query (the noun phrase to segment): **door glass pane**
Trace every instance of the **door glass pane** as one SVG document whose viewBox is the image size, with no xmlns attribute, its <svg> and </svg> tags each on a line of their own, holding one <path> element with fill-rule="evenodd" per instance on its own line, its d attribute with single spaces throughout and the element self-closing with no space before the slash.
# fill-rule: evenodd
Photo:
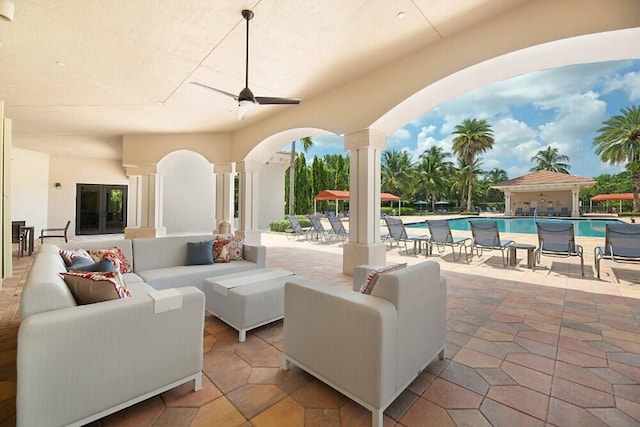
<svg viewBox="0 0 640 427">
<path fill-rule="evenodd" d="M 78 234 L 94 234 L 100 231 L 100 185 L 79 185 L 79 213 Z"/>
<path fill-rule="evenodd" d="M 106 198 L 105 203 L 106 214 L 105 217 L 105 232 L 123 232 L 125 227 L 124 222 L 124 188 L 107 187 L 105 193 Z"/>
</svg>

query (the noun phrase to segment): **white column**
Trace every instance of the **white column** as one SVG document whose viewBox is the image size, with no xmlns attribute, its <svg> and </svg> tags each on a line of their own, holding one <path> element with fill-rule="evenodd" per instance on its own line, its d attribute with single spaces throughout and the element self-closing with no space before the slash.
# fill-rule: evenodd
<svg viewBox="0 0 640 427">
<path fill-rule="evenodd" d="M 343 273 L 352 275 L 354 267 L 364 264 L 384 265 L 386 261 L 386 251 L 385 246 L 380 240 L 380 189 L 381 153 L 386 147 L 387 143 L 385 133 L 369 129 L 345 135 L 345 148 L 350 154 L 350 190 L 349 241 L 344 245 L 343 256 Z"/>
<path fill-rule="evenodd" d="M 504 194 L 505 198 L 505 204 L 504 215 L 506 216 L 510 216 L 512 215 L 511 196 L 511 192 L 507 189 Z"/>
<path fill-rule="evenodd" d="M 135 184 L 135 191 L 128 192 L 130 196 L 134 196 L 136 200 L 129 200 L 130 203 L 134 203 L 135 207 L 131 216 L 136 221 L 133 227 L 130 223 L 125 230 L 125 238 L 153 237 L 166 236 L 166 228 L 162 225 L 163 221 L 162 192 L 162 177 L 158 175 L 156 165 L 144 165 L 146 166 L 126 167 L 126 174 L 130 179 L 130 183 Z"/>
<path fill-rule="evenodd" d="M 215 222 L 217 229 L 213 232 L 216 233 L 223 228 L 228 227 L 230 233 L 234 233 L 234 196 L 235 182 L 234 184 L 235 166 L 233 163 L 227 163 L 225 164 L 214 164 L 213 169 L 215 174 L 216 196 L 216 204 L 215 211 L 216 215 Z"/>
<path fill-rule="evenodd" d="M 572 216 L 578 217 L 580 213 L 579 212 L 579 195 L 580 189 L 578 188 L 573 188 L 571 189 L 572 197 Z"/>
<path fill-rule="evenodd" d="M 246 242 L 250 244 L 260 244 L 261 240 L 261 233 L 258 227 L 259 204 L 258 203 L 258 187 L 259 172 L 262 166 L 260 163 L 244 162 L 236 163 L 236 169 L 239 174 L 239 186 L 238 227 L 235 234 L 244 236 Z"/>
</svg>

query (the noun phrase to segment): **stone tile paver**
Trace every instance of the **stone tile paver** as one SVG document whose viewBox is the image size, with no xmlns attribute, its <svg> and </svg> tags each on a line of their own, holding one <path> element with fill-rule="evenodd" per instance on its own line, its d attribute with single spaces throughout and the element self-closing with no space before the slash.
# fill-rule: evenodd
<svg viewBox="0 0 640 427">
<path fill-rule="evenodd" d="M 640 265 L 623 269 L 603 268 L 603 280 L 594 280 L 592 270 L 583 279 L 579 272 L 579 261 L 543 259 L 541 268 L 533 272 L 522 265 L 505 268 L 491 257 L 475 258 L 468 263 L 434 256 L 448 285 L 446 360 L 434 360 L 385 412 L 384 427 L 410 427 L 426 425 L 461 426 L 561 426 L 640 425 L 640 279 Z M 94 426 L 154 425 L 189 426 L 370 426 L 371 412 L 294 366 L 288 371 L 280 370 L 284 321 L 274 322 L 249 332 L 246 342 L 239 344 L 237 332 L 214 316 L 206 315 L 203 337 L 203 389 L 193 393 L 191 384 L 185 384 L 90 424 Z M 350 278 L 342 273 L 342 245 L 288 240 L 284 236 L 268 233 L 261 237 L 268 248 L 267 266 L 292 270 L 303 276 L 335 287 L 351 289 Z M 15 425 L 16 357 L 20 291 L 30 267 L 31 257 L 14 260 L 14 277 L 5 279 L 0 294 L 0 425 Z M 422 263 L 424 256 L 407 254 L 395 248 L 387 253 L 388 262 Z M 290 254 L 293 247 L 300 262 L 290 264 Z"/>
</svg>

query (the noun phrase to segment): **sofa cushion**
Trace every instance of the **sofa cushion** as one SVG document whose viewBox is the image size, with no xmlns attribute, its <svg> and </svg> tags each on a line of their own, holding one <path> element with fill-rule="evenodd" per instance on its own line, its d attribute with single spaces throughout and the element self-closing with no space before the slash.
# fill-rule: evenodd
<svg viewBox="0 0 640 427">
<path fill-rule="evenodd" d="M 97 262 L 94 262 L 93 259 L 89 259 L 81 257 L 75 257 L 72 262 L 67 271 L 74 271 L 97 272 L 113 272 L 118 271 L 112 261 L 106 258 L 101 260 Z"/>
<path fill-rule="evenodd" d="M 121 250 L 126 260 L 131 264 L 130 271 L 135 268 L 132 246 L 132 239 L 113 239 L 111 240 L 98 240 L 92 241 L 86 240 L 77 240 L 66 243 L 57 243 L 57 247 L 60 249 L 83 249 L 87 251 L 105 249 L 117 247 Z M 50 245 L 49 243 L 45 243 L 41 248 L 41 250 Z"/>
<path fill-rule="evenodd" d="M 229 246 L 228 241 L 223 239 L 221 240 L 216 239 L 213 245 L 213 253 L 214 261 L 220 263 L 226 263 L 230 261 L 231 255 Z"/>
<path fill-rule="evenodd" d="M 127 298 L 132 295 L 125 286 L 120 273 L 116 272 L 73 272 L 61 273 L 74 298 L 79 305 L 95 303 L 114 299 Z"/>
<path fill-rule="evenodd" d="M 213 250 L 213 240 L 207 240 L 209 241 L 195 242 L 187 242 L 187 258 L 186 265 L 205 265 L 214 263 Z"/>
<path fill-rule="evenodd" d="M 83 249 L 60 249 L 59 252 L 60 255 L 64 261 L 67 267 L 71 266 L 74 260 L 78 260 L 82 261 L 83 259 L 93 261 L 93 259 L 87 251 Z"/>
<path fill-rule="evenodd" d="M 187 286 L 194 286 L 201 290 L 204 279 L 216 276 L 247 271 L 259 268 L 257 264 L 247 261 L 237 261 L 230 263 L 215 263 L 211 265 L 205 265 L 181 266 L 165 268 L 161 268 L 137 272 L 142 279 L 156 290 Z"/>
<path fill-rule="evenodd" d="M 243 254 L 244 238 L 235 236 L 217 236 L 216 242 L 220 248 L 225 247 L 228 253 L 228 257 L 230 261 L 236 261 L 243 260 Z M 214 248 L 214 253 L 216 252 Z"/>
<path fill-rule="evenodd" d="M 131 271 L 131 264 L 124 254 L 122 250 L 118 247 L 114 247 L 109 249 L 93 249 L 89 251 L 92 258 L 97 262 L 103 259 L 109 259 L 121 273 L 127 273 Z"/>
<path fill-rule="evenodd" d="M 213 234 L 205 234 L 207 235 L 174 236 L 147 238 L 137 238 L 132 240 L 134 268 L 136 272 L 172 267 L 185 266 L 187 258 L 187 242 L 202 241 L 215 239 Z"/>
<path fill-rule="evenodd" d="M 368 275 L 367 278 L 361 287 L 360 292 L 364 294 L 370 295 L 374 288 L 381 274 L 388 272 L 395 271 L 406 267 L 408 263 L 401 263 L 397 264 L 393 264 L 376 269 L 376 270 Z"/>
</svg>

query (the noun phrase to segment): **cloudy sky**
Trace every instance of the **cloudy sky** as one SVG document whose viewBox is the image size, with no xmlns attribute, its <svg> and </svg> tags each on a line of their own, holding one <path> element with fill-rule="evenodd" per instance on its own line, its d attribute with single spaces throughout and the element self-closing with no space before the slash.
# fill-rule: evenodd
<svg viewBox="0 0 640 427">
<path fill-rule="evenodd" d="M 532 73 L 483 87 L 442 104 L 418 117 L 388 137 L 388 149 L 407 150 L 412 154 L 415 162 L 420 154 L 433 145 L 441 146 L 445 151 L 451 152 L 452 138 L 451 131 L 466 118 L 486 119 L 493 126 L 495 143 L 493 149 L 482 155 L 482 169 L 487 170 L 498 168 L 506 170 L 510 179 L 526 174 L 533 165 L 530 160 L 537 152 L 551 145 L 558 148 L 560 153 L 569 156 L 572 174 L 587 177 L 594 177 L 603 173 L 616 173 L 623 170 L 623 166 L 614 167 L 602 162 L 595 154 L 591 143 L 602 123 L 613 115 L 619 114 L 621 108 L 640 104 L 640 60 L 608 62 L 571 66 Z M 314 146 L 306 155 L 310 161 L 314 155 L 323 156 L 330 153 L 345 154 L 342 137 L 336 136 L 313 136 Z"/>
</svg>

